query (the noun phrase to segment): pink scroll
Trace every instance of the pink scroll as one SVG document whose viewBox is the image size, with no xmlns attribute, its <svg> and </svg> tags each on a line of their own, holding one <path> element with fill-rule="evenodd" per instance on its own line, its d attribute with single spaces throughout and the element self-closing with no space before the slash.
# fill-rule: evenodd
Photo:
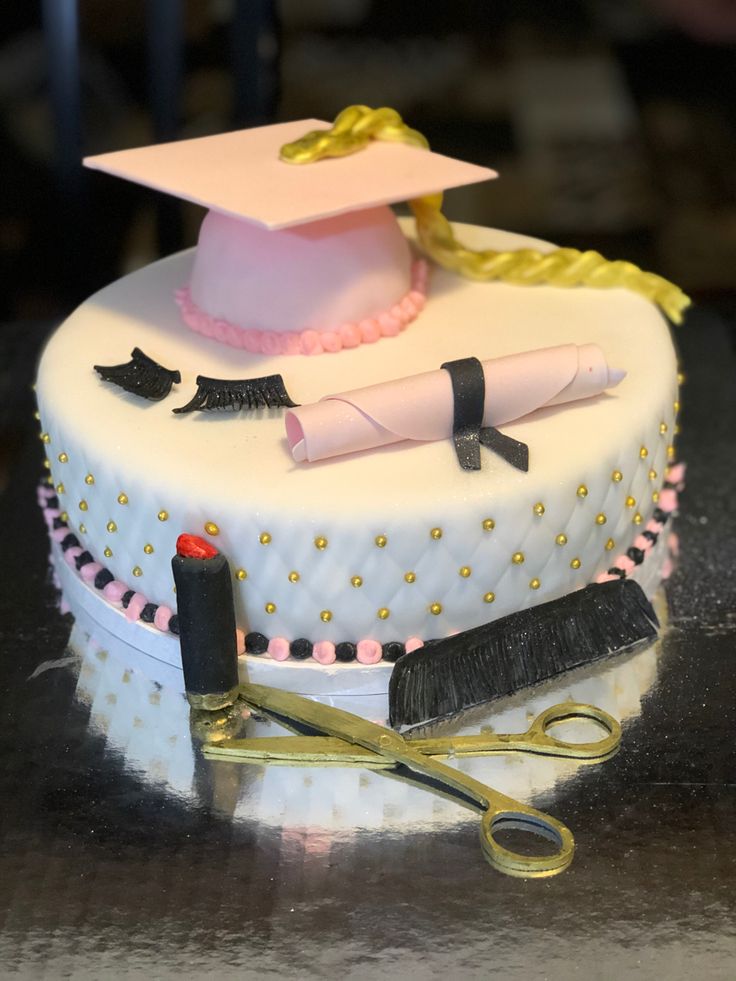
<svg viewBox="0 0 736 981">
<path fill-rule="evenodd" d="M 404 440 L 429 441 L 452 437 L 453 427 L 453 398 L 450 374 L 440 369 L 339 394 L 327 396 L 318 402 L 288 410 L 285 419 L 287 439 L 296 462 L 312 462 L 347 453 L 375 448 Z M 616 385 L 626 376 L 624 371 L 609 368 L 601 349 L 595 344 L 577 345 L 569 344 L 526 352 L 482 362 L 485 380 L 484 426 L 497 426 L 519 419 L 540 408 L 595 396 Z"/>
</svg>

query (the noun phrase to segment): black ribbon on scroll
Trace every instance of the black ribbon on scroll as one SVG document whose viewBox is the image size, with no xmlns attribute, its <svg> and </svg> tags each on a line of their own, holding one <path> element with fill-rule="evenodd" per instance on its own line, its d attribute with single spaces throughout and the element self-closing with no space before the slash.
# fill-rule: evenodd
<svg viewBox="0 0 736 981">
<path fill-rule="evenodd" d="M 453 437 L 457 458 L 462 468 L 466 470 L 481 470 L 480 444 L 495 453 L 516 469 L 527 472 L 529 467 L 529 454 L 527 445 L 504 434 L 494 427 L 482 427 L 485 398 L 485 379 L 481 362 L 475 357 L 447 361 L 440 366 L 449 373 L 452 385 L 454 410 L 453 425 Z"/>
</svg>

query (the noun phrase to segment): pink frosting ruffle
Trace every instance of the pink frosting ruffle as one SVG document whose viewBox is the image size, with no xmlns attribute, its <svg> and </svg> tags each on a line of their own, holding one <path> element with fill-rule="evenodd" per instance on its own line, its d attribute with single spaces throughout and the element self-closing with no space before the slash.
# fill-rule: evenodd
<svg viewBox="0 0 736 981">
<path fill-rule="evenodd" d="M 199 308 L 193 301 L 188 287 L 177 290 L 175 296 L 184 323 L 196 332 L 230 346 L 246 350 L 252 353 L 278 355 L 336 353 L 344 349 L 354 348 L 363 343 L 373 343 L 383 337 L 395 337 L 414 320 L 425 305 L 428 268 L 424 260 L 418 259 L 412 265 L 410 290 L 387 311 L 355 323 L 346 323 L 331 331 L 304 330 L 300 331 L 265 331 L 255 328 L 242 328 L 226 320 L 213 317 Z"/>
</svg>

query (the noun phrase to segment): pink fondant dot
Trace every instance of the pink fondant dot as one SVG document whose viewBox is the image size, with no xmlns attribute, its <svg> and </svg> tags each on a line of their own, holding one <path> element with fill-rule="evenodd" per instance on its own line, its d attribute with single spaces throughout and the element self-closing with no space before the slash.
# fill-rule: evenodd
<svg viewBox="0 0 736 981">
<path fill-rule="evenodd" d="M 173 614 L 172 610 L 168 607 L 164 605 L 160 605 L 156 610 L 154 617 L 154 625 L 163 632 L 168 632 L 170 621 Z"/>
<path fill-rule="evenodd" d="M 667 467 L 665 476 L 668 481 L 674 484 L 679 484 L 685 481 L 686 469 L 686 465 L 684 462 L 680 462 Z"/>
<path fill-rule="evenodd" d="M 414 319 L 417 314 L 417 309 L 410 296 L 406 295 L 399 305 L 401 308 L 407 323 Z"/>
<path fill-rule="evenodd" d="M 248 329 L 240 332 L 240 346 L 250 353 L 256 354 L 261 353 L 261 342 L 260 331 L 253 329 Z"/>
<path fill-rule="evenodd" d="M 344 347 L 348 349 L 354 348 L 360 345 L 361 341 L 361 335 L 358 326 L 354 323 L 346 323 L 341 326 L 339 331 L 342 341 Z"/>
<path fill-rule="evenodd" d="M 75 568 L 75 560 L 83 551 L 82 547 L 74 546 L 67 549 L 64 553 L 64 558 L 66 562 L 70 567 Z"/>
<path fill-rule="evenodd" d="M 273 660 L 280 661 L 285 661 L 290 656 L 290 646 L 289 641 L 282 637 L 273 637 L 268 644 L 268 653 Z"/>
<path fill-rule="evenodd" d="M 680 547 L 679 536 L 674 532 L 669 534 L 667 541 L 668 547 L 673 556 L 679 556 Z"/>
<path fill-rule="evenodd" d="M 678 497 L 677 492 L 673 489 L 665 488 L 661 490 L 658 503 L 659 508 L 666 512 L 672 512 L 677 509 Z"/>
<path fill-rule="evenodd" d="M 68 602 L 64 596 L 62 596 L 59 601 L 59 612 L 63 615 L 71 612 L 71 608 Z"/>
<path fill-rule="evenodd" d="M 285 337 L 286 344 L 284 353 L 291 355 L 296 355 L 301 353 L 301 337 L 299 333 L 291 331 L 284 335 Z"/>
<path fill-rule="evenodd" d="M 662 566 L 661 573 L 661 578 L 665 581 L 669 579 L 674 569 L 674 564 L 671 558 L 667 557 L 664 562 Z"/>
<path fill-rule="evenodd" d="M 83 565 L 80 571 L 80 575 L 83 581 L 88 582 L 93 582 L 98 572 L 102 570 L 103 567 L 100 563 L 94 562 Z"/>
<path fill-rule="evenodd" d="M 427 262 L 423 260 L 417 260 L 412 267 L 412 286 L 415 288 L 420 289 L 426 285 L 429 269 Z"/>
<path fill-rule="evenodd" d="M 236 628 L 236 652 L 239 656 L 245 654 L 245 635 L 243 630 L 239 628 Z"/>
<path fill-rule="evenodd" d="M 61 542 L 69 533 L 68 527 L 62 527 L 51 530 L 51 538 L 56 542 Z"/>
<path fill-rule="evenodd" d="M 390 337 L 397 336 L 400 331 L 401 324 L 399 319 L 393 317 L 388 313 L 383 313 L 376 319 L 380 328 L 381 335 L 385 337 Z"/>
<path fill-rule="evenodd" d="M 319 334 L 316 330 L 309 329 L 302 332 L 301 337 L 301 348 L 303 354 L 310 355 L 319 354 L 322 350 L 322 346 Z"/>
<path fill-rule="evenodd" d="M 263 353 L 272 355 L 281 353 L 281 338 L 279 334 L 274 332 L 264 331 L 260 333 L 260 346 Z"/>
<path fill-rule="evenodd" d="M 131 598 L 127 608 L 124 610 L 126 619 L 132 622 L 137 621 L 140 617 L 140 613 L 147 604 L 147 598 L 141 594 L 136 592 Z"/>
<path fill-rule="evenodd" d="M 419 312 L 425 307 L 425 295 L 417 290 L 413 290 L 409 293 L 409 297 L 414 305 L 415 309 Z"/>
<path fill-rule="evenodd" d="M 342 348 L 342 340 L 339 333 L 331 331 L 325 331 L 321 333 L 321 340 L 324 351 L 331 353 L 338 353 Z"/>
<path fill-rule="evenodd" d="M 618 575 L 612 574 L 607 573 L 609 572 L 603 572 L 598 575 L 596 579 L 596 583 L 603 583 L 619 579 Z"/>
<path fill-rule="evenodd" d="M 358 325 L 362 339 L 364 343 L 374 343 L 380 338 L 380 328 L 375 320 L 369 318 L 361 321 Z"/>
<path fill-rule="evenodd" d="M 645 552 L 650 550 L 652 547 L 652 543 L 649 539 L 644 537 L 643 535 L 638 535 L 633 542 L 633 546 Z"/>
<path fill-rule="evenodd" d="M 382 647 L 377 641 L 370 639 L 365 639 L 358 642 L 356 646 L 356 657 L 359 662 L 363 664 L 374 664 L 381 660 L 382 656 Z"/>
<path fill-rule="evenodd" d="M 646 524 L 645 529 L 655 534 L 659 534 L 663 526 L 661 523 L 656 521 L 652 519 Z"/>
<path fill-rule="evenodd" d="M 44 516 L 47 522 L 50 523 L 56 518 L 60 516 L 60 510 L 52 508 L 46 508 L 44 511 Z"/>
<path fill-rule="evenodd" d="M 312 656 L 314 660 L 323 665 L 328 665 L 333 663 L 336 658 L 334 643 L 327 641 L 321 641 L 314 644 L 313 649 Z"/>
<path fill-rule="evenodd" d="M 632 571 L 636 565 L 633 560 L 626 555 L 623 554 L 614 559 L 613 566 L 627 572 Z"/>
<path fill-rule="evenodd" d="M 121 581 L 113 580 L 104 587 L 102 595 L 112 603 L 119 603 L 123 596 L 128 590 L 128 586 Z"/>
<path fill-rule="evenodd" d="M 414 635 L 413 637 L 408 638 L 405 644 L 405 648 L 407 653 L 409 653 L 420 648 L 424 646 L 424 641 Z"/>
</svg>

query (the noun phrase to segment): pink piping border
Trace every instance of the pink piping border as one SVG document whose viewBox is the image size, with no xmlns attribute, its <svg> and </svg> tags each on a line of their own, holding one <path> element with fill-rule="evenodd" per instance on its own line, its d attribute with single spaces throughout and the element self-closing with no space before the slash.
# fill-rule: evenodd
<svg viewBox="0 0 736 981">
<path fill-rule="evenodd" d="M 255 353 L 274 355 L 337 353 L 343 349 L 355 348 L 364 343 L 373 343 L 383 337 L 395 337 L 414 320 L 425 305 L 428 268 L 426 261 L 417 258 L 411 266 L 411 289 L 388 310 L 372 318 L 367 318 L 357 323 L 346 323 L 331 331 L 304 330 L 300 331 L 265 331 L 255 328 L 242 328 L 226 320 L 214 318 L 199 308 L 193 301 L 188 286 L 177 290 L 174 294 L 184 323 L 196 332 L 228 345 Z"/>
<path fill-rule="evenodd" d="M 667 468 L 664 481 L 672 486 L 664 487 L 660 492 L 658 507 L 669 515 L 677 511 L 678 493 L 684 488 L 685 464 L 677 463 Z M 49 507 L 48 500 L 56 496 L 53 488 L 41 484 L 38 489 L 38 499 L 51 539 L 58 543 L 72 531 L 68 525 L 54 529 L 54 520 L 60 516 L 60 509 Z M 85 550 L 75 546 L 63 553 L 66 562 L 88 586 L 102 566 L 94 561 L 77 571 L 74 559 Z M 360 663 L 371 664 L 380 661 L 381 644 L 368 637 L 358 642 L 356 658 Z M 107 584 L 100 597 L 122 610 L 121 598 L 131 589 L 121 581 L 115 580 Z M 328 641 L 314 642 L 312 659 L 323 665 L 331 664 L 336 660 L 335 645 Z M 269 641 L 268 653 L 272 660 L 281 661 L 289 658 L 289 643 L 285 638 L 275 637 Z M 129 622 L 138 620 L 143 609 L 150 602 L 141 594 L 136 591 L 124 613 Z M 166 633 L 173 611 L 164 606 L 159 606 L 153 622 L 149 626 Z M 613 562 L 613 566 L 623 569 L 628 574 L 636 565 L 627 555 L 621 555 Z M 640 535 L 633 541 L 633 546 L 642 550 L 646 556 L 653 547 L 651 541 Z M 419 637 L 410 637 L 405 644 L 407 652 L 425 645 Z M 660 534 L 664 528 L 664 524 L 651 519 L 644 529 Z M 668 541 L 671 554 L 677 555 L 678 541 L 675 533 L 670 533 Z M 238 654 L 244 653 L 244 632 L 237 628 Z M 603 572 L 596 578 L 595 582 L 605 582 L 619 577 Z M 671 560 L 667 560 L 663 569 L 662 578 L 667 579 L 671 571 Z"/>
</svg>

